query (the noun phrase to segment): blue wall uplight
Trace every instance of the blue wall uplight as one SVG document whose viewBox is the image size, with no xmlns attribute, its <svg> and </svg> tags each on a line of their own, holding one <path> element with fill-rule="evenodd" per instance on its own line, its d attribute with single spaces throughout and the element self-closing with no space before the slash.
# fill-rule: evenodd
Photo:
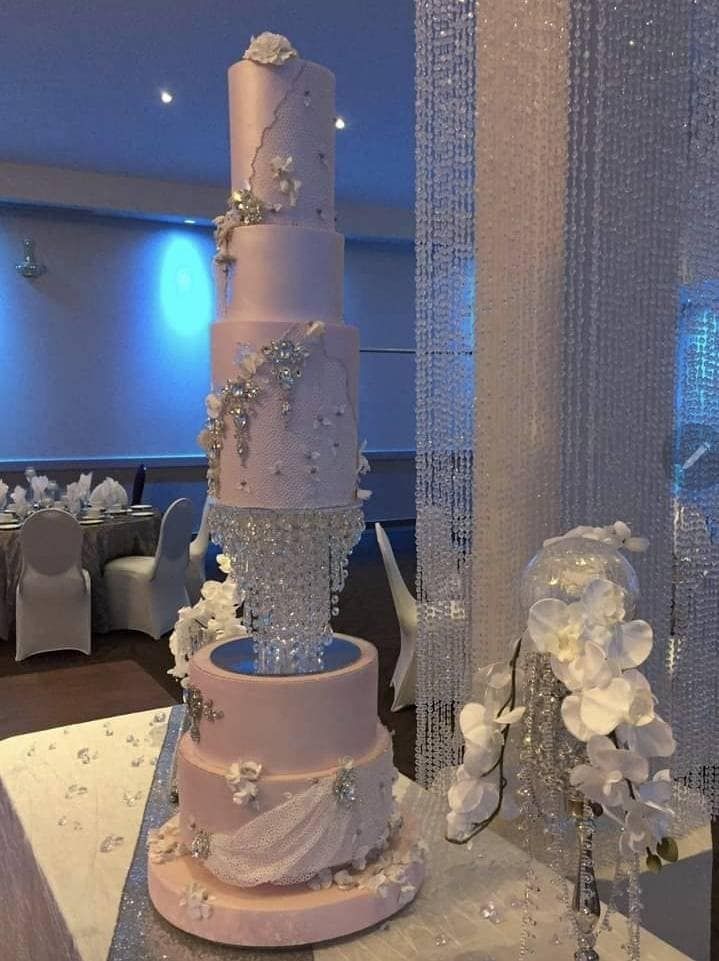
<svg viewBox="0 0 719 961">
<path fill-rule="evenodd" d="M 212 319 L 213 303 L 213 293 L 205 245 L 200 243 L 185 231 L 171 231 L 161 240 L 162 254 L 158 275 L 160 302 L 166 323 L 179 335 L 191 337 L 205 331 Z"/>
</svg>

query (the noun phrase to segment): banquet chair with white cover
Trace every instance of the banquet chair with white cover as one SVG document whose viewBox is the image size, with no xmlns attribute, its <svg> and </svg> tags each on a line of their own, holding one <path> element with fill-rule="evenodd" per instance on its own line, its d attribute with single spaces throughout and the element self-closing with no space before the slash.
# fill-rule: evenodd
<svg viewBox="0 0 719 961">
<path fill-rule="evenodd" d="M 89 574 L 81 566 L 83 533 L 76 519 L 66 512 L 58 509 L 41 510 L 27 519 L 20 534 L 22 569 L 16 591 L 16 661 L 34 654 L 57 650 L 78 650 L 89 655 L 91 651 L 91 584 Z"/>
<path fill-rule="evenodd" d="M 400 651 L 390 683 L 394 690 L 394 696 L 391 710 L 396 711 L 415 703 L 417 619 L 417 602 L 407 587 L 397 564 L 389 538 L 380 524 L 376 522 L 375 530 L 378 543 L 382 556 L 400 628 Z"/>
<path fill-rule="evenodd" d="M 191 605 L 197 604 L 201 596 L 201 589 L 206 579 L 205 568 L 206 557 L 210 539 L 209 522 L 209 515 L 210 501 L 208 496 L 204 503 L 201 519 L 201 523 L 197 534 L 190 544 L 189 551 L 189 561 L 186 578 L 186 586 Z"/>
<path fill-rule="evenodd" d="M 108 601 L 110 630 L 121 629 L 141 631 L 156 639 L 171 630 L 177 618 L 177 611 L 189 603 L 185 582 L 189 558 L 189 547 L 192 531 L 192 505 L 188 499 L 182 498 L 173 502 L 167 510 L 162 521 L 157 548 L 154 556 L 128 556 L 118 558 L 107 563 L 103 572 Z"/>
</svg>

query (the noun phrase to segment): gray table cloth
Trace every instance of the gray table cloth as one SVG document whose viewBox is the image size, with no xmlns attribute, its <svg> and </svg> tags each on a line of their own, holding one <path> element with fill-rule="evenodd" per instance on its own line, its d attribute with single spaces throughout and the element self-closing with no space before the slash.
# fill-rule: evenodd
<svg viewBox="0 0 719 961">
<path fill-rule="evenodd" d="M 108 561 L 122 556 L 135 555 L 149 556 L 155 553 L 162 514 L 156 511 L 152 517 L 135 517 L 128 515 L 108 519 L 100 525 L 83 527 L 82 565 L 89 573 L 92 586 L 92 629 L 95 634 L 109 631 L 109 612 L 102 570 Z M 14 624 L 16 591 L 22 564 L 20 540 L 20 530 L 0 531 L 0 610 L 5 610 L 5 619 L 0 615 L 0 622 L 6 621 L 8 629 Z"/>
</svg>

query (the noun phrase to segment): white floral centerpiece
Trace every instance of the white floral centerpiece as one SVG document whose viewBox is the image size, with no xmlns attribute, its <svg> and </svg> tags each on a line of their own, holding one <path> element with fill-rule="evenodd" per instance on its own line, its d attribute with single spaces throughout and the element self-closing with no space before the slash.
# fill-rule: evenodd
<svg viewBox="0 0 719 961">
<path fill-rule="evenodd" d="M 633 537 L 627 525 L 619 522 L 606 528 L 577 528 L 560 538 L 551 538 L 528 566 L 521 591 L 529 606 L 526 631 L 511 647 L 507 661 L 489 665 L 477 674 L 483 700 L 467 703 L 458 716 L 465 754 L 448 791 L 447 839 L 461 844 L 471 839 L 496 819 L 537 810 L 537 795 L 549 780 L 552 800 L 564 799 L 565 808 L 554 812 L 555 823 L 569 813 L 577 822 L 584 871 L 582 913 L 599 917 L 599 904 L 594 881 L 591 841 L 595 819 L 604 816 L 619 827 L 619 856 L 637 876 L 640 858 L 649 870 L 658 871 L 664 862 L 678 859 L 677 842 L 671 837 L 673 784 L 669 769 L 657 762 L 673 754 L 676 745 L 669 724 L 659 715 L 649 681 L 639 669 L 653 649 L 653 630 L 646 621 L 632 618 L 637 592 L 635 573 L 618 549 L 646 550 L 646 539 Z M 592 957 L 594 935 L 589 928 L 581 932 L 587 957 Z M 519 759 L 516 771 L 510 772 L 510 757 Z M 523 669 L 532 673 L 532 682 L 522 680 Z"/>
</svg>

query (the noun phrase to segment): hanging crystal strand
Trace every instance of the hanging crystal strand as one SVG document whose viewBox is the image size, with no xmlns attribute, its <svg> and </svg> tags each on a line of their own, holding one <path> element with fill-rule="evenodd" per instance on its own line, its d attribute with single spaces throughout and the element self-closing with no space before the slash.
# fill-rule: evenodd
<svg viewBox="0 0 719 961">
<path fill-rule="evenodd" d="M 628 869 L 628 914 L 627 921 L 628 931 L 626 949 L 628 961 L 640 961 L 641 912 L 642 908 L 640 883 L 639 878 L 640 872 L 639 859 L 636 855 L 630 863 Z"/>
<path fill-rule="evenodd" d="M 595 948 L 597 936 L 596 930 L 600 916 L 600 904 L 595 873 L 593 851 L 594 821 L 591 805 L 579 796 L 570 797 L 571 812 L 575 819 L 578 856 L 578 869 L 572 905 L 577 927 L 577 949 L 575 953 L 575 961 L 599 961 L 599 956 Z"/>
<path fill-rule="evenodd" d="M 473 313 L 473 227 L 475 64 L 474 3 L 469 0 L 418 0 L 416 7 L 416 265 L 417 559 L 418 633 L 417 656 L 417 780 L 427 787 L 439 774 L 458 762 L 459 748 L 455 719 L 468 690 L 470 650 L 469 636 L 470 540 L 472 509 Z"/>
</svg>

